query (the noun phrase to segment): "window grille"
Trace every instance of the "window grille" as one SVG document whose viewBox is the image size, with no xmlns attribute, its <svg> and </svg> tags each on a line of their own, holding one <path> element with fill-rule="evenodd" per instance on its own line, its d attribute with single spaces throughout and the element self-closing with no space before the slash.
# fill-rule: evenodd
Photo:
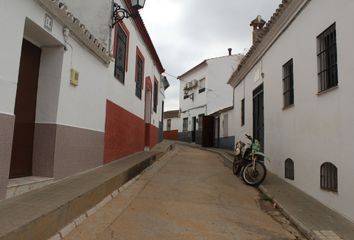
<svg viewBox="0 0 354 240">
<path fill-rule="evenodd" d="M 198 130 L 201 131 L 203 130 L 203 122 L 204 114 L 202 114 L 198 116 Z"/>
<path fill-rule="evenodd" d="M 117 29 L 117 34 L 116 38 L 117 44 L 116 53 L 115 66 L 114 75 L 120 82 L 124 83 L 125 81 L 125 72 L 126 60 L 127 40 L 127 36 L 122 27 L 118 24 L 116 25 Z"/>
<path fill-rule="evenodd" d="M 144 61 L 138 56 L 137 55 L 136 66 L 136 93 L 135 93 L 138 98 L 141 99 L 142 97 L 143 79 L 143 73 Z"/>
<path fill-rule="evenodd" d="M 293 67 L 293 59 L 292 59 L 289 61 L 284 65 L 283 66 L 283 94 L 284 104 L 284 108 L 290 106 L 294 104 L 294 86 Z"/>
<path fill-rule="evenodd" d="M 154 81 L 154 95 L 153 102 L 154 100 L 153 105 L 153 110 L 156 114 L 157 110 L 158 102 L 158 82 L 156 81 Z"/>
<path fill-rule="evenodd" d="M 187 132 L 188 130 L 188 118 L 184 118 L 183 121 L 183 132 Z"/>
<path fill-rule="evenodd" d="M 173 120 L 169 119 L 167 121 L 167 131 L 171 131 L 171 121 Z"/>
<path fill-rule="evenodd" d="M 285 178 L 288 179 L 293 180 L 295 179 L 294 170 L 294 161 L 290 159 L 287 159 L 285 162 Z"/>
<path fill-rule="evenodd" d="M 337 167 L 331 163 L 327 162 L 328 163 L 324 163 L 321 167 L 321 189 L 334 192 L 338 192 L 338 176 Z"/>
<path fill-rule="evenodd" d="M 317 37 L 318 67 L 319 91 L 320 92 L 327 90 L 338 85 L 338 79 L 337 58 L 337 54 L 336 31 L 336 24 L 335 23 Z"/>
<path fill-rule="evenodd" d="M 244 126 L 245 124 L 245 99 L 242 99 L 241 104 L 241 126 Z"/>
<path fill-rule="evenodd" d="M 205 92 L 206 88 L 205 87 L 205 77 L 203 80 L 202 78 L 199 82 L 199 93 L 201 93 Z"/>
</svg>

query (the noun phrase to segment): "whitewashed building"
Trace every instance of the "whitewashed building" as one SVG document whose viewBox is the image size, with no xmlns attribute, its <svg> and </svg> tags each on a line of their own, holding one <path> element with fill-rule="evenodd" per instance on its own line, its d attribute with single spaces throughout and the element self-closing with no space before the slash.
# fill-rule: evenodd
<svg viewBox="0 0 354 240">
<path fill-rule="evenodd" d="M 140 15 L 135 18 L 126 19 L 112 28 L 112 0 L 94 1 L 65 0 L 61 1 L 43 0 L 26 1 L 20 0 L 0 1 L 0 28 L 3 33 L 0 39 L 0 122 L 0 199 L 5 197 L 9 179 L 33 176 L 49 180 L 62 178 L 111 162 L 127 155 L 153 147 L 158 141 L 159 136 L 162 132 L 162 118 L 165 80 L 161 75 L 164 70 Z M 122 0 L 117 3 L 138 15 L 138 11 L 132 8 L 130 0 Z"/>
<path fill-rule="evenodd" d="M 178 140 L 178 132 L 180 121 L 180 114 L 179 110 L 175 110 L 171 111 L 168 111 L 164 112 L 163 118 L 164 118 L 163 126 L 164 134 L 164 139 L 169 140 Z"/>
<path fill-rule="evenodd" d="M 243 56 L 239 54 L 235 55 L 231 54 L 232 49 L 229 49 L 229 55 L 205 60 L 182 75 L 178 78 L 180 81 L 180 111 L 179 138 L 181 141 L 202 143 L 203 121 L 204 118 L 226 108 L 232 107 L 233 103 L 233 90 L 226 84 L 231 75 L 237 67 Z M 214 134 L 216 138 L 218 136 L 211 132 L 208 136 L 210 144 L 206 145 L 213 145 L 214 141 Z M 214 120 L 207 123 L 214 125 Z"/>
<path fill-rule="evenodd" d="M 352 12 L 354 8 L 354 2 L 350 0 L 284 0 L 269 22 L 265 24 L 259 17 L 253 22 L 255 42 L 231 78 L 229 82 L 235 89 L 234 116 L 236 120 L 235 131 L 237 140 L 246 140 L 243 134 L 251 134 L 263 141 L 265 153 L 272 161 L 266 164 L 269 170 L 354 222 L 354 173 L 354 164 L 352 160 L 354 153 L 354 115 L 350 108 L 354 104 L 352 64 L 354 60 L 354 51 L 352 45 L 354 38 L 354 30 L 352 26 L 354 19 Z"/>
</svg>

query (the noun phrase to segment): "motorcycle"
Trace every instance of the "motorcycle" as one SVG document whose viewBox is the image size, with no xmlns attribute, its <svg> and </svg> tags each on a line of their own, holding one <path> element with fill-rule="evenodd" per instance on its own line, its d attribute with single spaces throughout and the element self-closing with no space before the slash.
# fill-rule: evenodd
<svg viewBox="0 0 354 240">
<path fill-rule="evenodd" d="M 259 186 L 264 180 L 266 178 L 267 172 L 263 159 L 268 159 L 261 151 L 261 146 L 259 141 L 246 134 L 246 136 L 250 141 L 252 143 L 246 144 L 241 141 L 237 142 L 235 146 L 234 153 L 235 151 L 235 156 L 233 164 L 233 174 L 237 175 L 241 174 L 243 180 L 247 185 L 254 186 Z"/>
</svg>

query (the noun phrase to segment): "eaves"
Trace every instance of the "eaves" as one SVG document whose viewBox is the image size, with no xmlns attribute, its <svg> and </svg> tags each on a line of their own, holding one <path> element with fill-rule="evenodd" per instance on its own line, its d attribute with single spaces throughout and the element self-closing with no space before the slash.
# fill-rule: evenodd
<svg viewBox="0 0 354 240">
<path fill-rule="evenodd" d="M 242 60 L 238 68 L 232 75 L 228 83 L 235 88 L 241 82 L 266 53 L 291 24 L 311 0 L 283 0 L 283 2 L 274 14 L 268 23 L 264 30 L 263 36 L 254 44 L 246 55 Z"/>
<path fill-rule="evenodd" d="M 108 65 L 111 61 L 111 56 L 110 58 L 109 52 L 97 38 L 91 34 L 89 30 L 85 26 L 85 25 L 79 22 L 81 21 L 68 11 L 67 6 L 63 3 L 59 1 L 45 0 L 36 0 L 39 4 L 41 6 L 54 16 L 55 18 L 65 26 L 69 28 L 71 36 L 73 36 L 80 44 L 84 46 L 96 56 L 104 63 Z"/>
</svg>

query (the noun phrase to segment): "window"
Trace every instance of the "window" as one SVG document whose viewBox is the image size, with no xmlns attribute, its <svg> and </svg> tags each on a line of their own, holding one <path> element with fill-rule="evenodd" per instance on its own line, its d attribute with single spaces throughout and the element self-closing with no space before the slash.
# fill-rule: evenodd
<svg viewBox="0 0 354 240">
<path fill-rule="evenodd" d="M 136 80 L 136 89 L 135 93 L 138 98 L 141 99 L 142 97 L 143 84 L 144 74 L 144 59 L 138 48 L 137 47 L 136 65 L 136 77 L 135 82 Z"/>
<path fill-rule="evenodd" d="M 183 132 L 187 132 L 188 130 L 188 118 L 184 118 L 183 121 Z"/>
<path fill-rule="evenodd" d="M 337 55 L 336 32 L 336 25 L 334 24 L 331 26 L 321 34 L 317 37 L 318 59 L 318 69 L 319 89 L 319 93 L 338 85 L 338 78 L 337 59 Z"/>
<path fill-rule="evenodd" d="M 294 173 L 294 164 L 293 160 L 289 159 L 288 158 L 285 162 L 285 178 L 292 180 L 296 179 L 295 178 Z"/>
<path fill-rule="evenodd" d="M 334 192 L 338 192 L 338 180 L 337 167 L 331 163 L 327 162 L 328 163 L 324 163 L 321 167 L 321 189 Z"/>
<path fill-rule="evenodd" d="M 158 83 L 155 77 L 154 84 L 154 89 L 153 104 L 153 110 L 156 114 L 157 111 L 158 101 Z"/>
<path fill-rule="evenodd" d="M 171 121 L 173 120 L 169 119 L 167 121 L 167 131 L 171 131 Z"/>
<path fill-rule="evenodd" d="M 289 61 L 284 65 L 283 66 L 283 94 L 284 108 L 290 106 L 294 104 L 294 86 L 293 67 L 293 61 L 292 59 Z"/>
<path fill-rule="evenodd" d="M 120 24 L 116 24 L 116 38 L 115 59 L 115 63 L 114 76 L 122 83 L 126 82 L 125 81 L 126 60 L 127 52 L 127 47 L 128 39 L 127 35 Z"/>
<path fill-rule="evenodd" d="M 205 77 L 203 80 L 202 78 L 199 82 L 199 93 L 201 93 L 205 92 L 206 88 L 205 87 Z"/>
<path fill-rule="evenodd" d="M 241 126 L 244 126 L 245 124 L 245 99 L 242 99 L 241 104 Z"/>
<path fill-rule="evenodd" d="M 203 122 L 204 114 L 202 114 L 198 116 L 198 130 L 201 131 L 203 130 Z"/>
</svg>

